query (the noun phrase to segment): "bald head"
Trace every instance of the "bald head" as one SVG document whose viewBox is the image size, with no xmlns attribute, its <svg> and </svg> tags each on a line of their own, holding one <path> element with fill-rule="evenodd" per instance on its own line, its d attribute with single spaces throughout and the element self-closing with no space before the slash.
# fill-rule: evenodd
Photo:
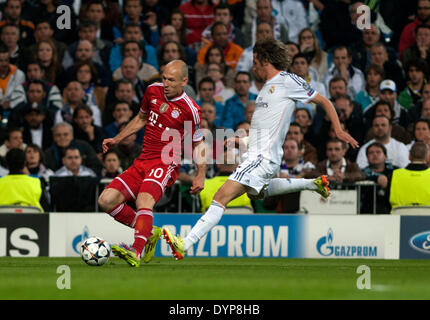
<svg viewBox="0 0 430 320">
<path fill-rule="evenodd" d="M 164 87 L 164 94 L 170 99 L 171 99 L 181 94 L 188 81 L 188 69 L 185 63 L 181 60 L 173 60 L 166 65 L 163 71 L 162 79 Z"/>
<path fill-rule="evenodd" d="M 183 80 L 184 78 L 188 78 L 188 68 L 185 62 L 181 60 L 174 60 L 170 62 L 165 66 L 165 73 L 168 69 L 171 72 L 178 73 L 178 76 Z"/>
</svg>

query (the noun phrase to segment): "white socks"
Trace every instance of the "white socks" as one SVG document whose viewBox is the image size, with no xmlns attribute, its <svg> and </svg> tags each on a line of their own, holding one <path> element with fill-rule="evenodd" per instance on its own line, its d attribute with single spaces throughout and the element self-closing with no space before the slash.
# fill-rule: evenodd
<svg viewBox="0 0 430 320">
<path fill-rule="evenodd" d="M 184 250 L 186 251 L 192 247 L 196 243 L 205 235 L 216 225 L 217 225 L 221 218 L 226 208 L 216 201 L 212 201 L 211 205 L 204 215 L 199 219 L 185 239 Z"/>
<path fill-rule="evenodd" d="M 265 196 L 273 196 L 305 190 L 317 190 L 317 186 L 314 182 L 314 179 L 299 179 L 279 178 L 271 179 L 265 191 Z"/>
</svg>

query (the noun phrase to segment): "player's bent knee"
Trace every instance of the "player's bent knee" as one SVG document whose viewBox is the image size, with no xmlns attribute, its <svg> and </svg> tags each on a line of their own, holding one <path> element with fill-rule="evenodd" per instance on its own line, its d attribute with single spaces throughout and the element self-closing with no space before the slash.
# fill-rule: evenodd
<svg viewBox="0 0 430 320">
<path fill-rule="evenodd" d="M 123 197 L 121 193 L 113 189 L 105 189 L 99 197 L 98 200 L 98 204 L 101 209 L 106 212 L 111 212 L 116 206 L 124 201 Z"/>
</svg>

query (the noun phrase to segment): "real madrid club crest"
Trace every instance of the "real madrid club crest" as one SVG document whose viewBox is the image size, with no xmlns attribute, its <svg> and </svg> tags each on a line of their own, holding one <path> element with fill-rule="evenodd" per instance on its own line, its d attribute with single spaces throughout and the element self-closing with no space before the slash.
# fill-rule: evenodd
<svg viewBox="0 0 430 320">
<path fill-rule="evenodd" d="M 166 112 L 166 111 L 169 107 L 169 105 L 167 103 L 163 103 L 160 107 L 160 113 L 162 113 Z"/>
<path fill-rule="evenodd" d="M 269 94 L 273 94 L 275 91 L 275 86 L 271 86 L 271 88 L 269 90 Z"/>
</svg>

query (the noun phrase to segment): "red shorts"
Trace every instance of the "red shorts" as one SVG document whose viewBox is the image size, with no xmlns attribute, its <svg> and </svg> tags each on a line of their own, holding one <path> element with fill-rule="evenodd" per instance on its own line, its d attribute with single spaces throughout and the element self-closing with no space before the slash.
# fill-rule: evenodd
<svg viewBox="0 0 430 320">
<path fill-rule="evenodd" d="M 152 195 L 156 202 L 161 198 L 166 188 L 170 187 L 176 180 L 179 173 L 180 166 L 174 163 L 169 164 L 165 164 L 160 161 L 160 159 L 154 159 L 152 160 L 135 160 L 132 166 L 131 166 L 123 173 L 115 178 L 106 188 L 112 188 L 121 192 L 125 198 L 126 201 L 136 200 L 139 193 L 146 192 Z"/>
</svg>

